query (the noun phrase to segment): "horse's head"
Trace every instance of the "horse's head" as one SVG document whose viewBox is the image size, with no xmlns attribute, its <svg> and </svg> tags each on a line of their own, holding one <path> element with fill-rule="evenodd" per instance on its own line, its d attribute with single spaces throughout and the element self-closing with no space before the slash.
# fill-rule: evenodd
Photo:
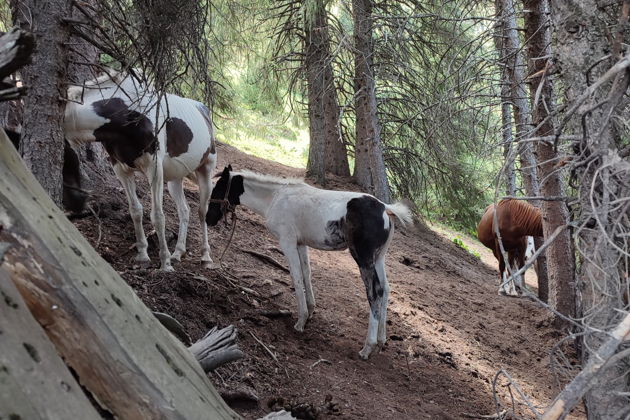
<svg viewBox="0 0 630 420">
<path fill-rule="evenodd" d="M 233 207 L 240 204 L 240 195 L 244 192 L 243 179 L 241 175 L 232 176 L 232 168 L 229 164 L 221 173 L 217 182 L 212 191 L 211 198 L 206 215 L 206 221 L 208 225 L 215 226 L 221 219 L 229 206 Z"/>
</svg>

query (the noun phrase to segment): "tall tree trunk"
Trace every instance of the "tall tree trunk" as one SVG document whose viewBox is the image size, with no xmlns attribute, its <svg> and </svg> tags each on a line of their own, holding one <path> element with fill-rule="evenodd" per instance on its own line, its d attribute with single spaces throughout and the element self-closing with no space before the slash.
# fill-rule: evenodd
<svg viewBox="0 0 630 420">
<path fill-rule="evenodd" d="M 501 13 L 505 29 L 506 55 L 510 57 L 507 68 L 512 87 L 512 100 L 516 130 L 516 137 L 521 166 L 521 173 L 526 193 L 531 196 L 539 196 L 539 186 L 535 160 L 531 144 L 524 141 L 532 133 L 531 112 L 525 86 L 525 68 L 521 52 L 521 46 L 517 30 L 515 6 L 513 0 L 501 0 Z"/>
<path fill-rule="evenodd" d="M 551 62 L 551 27 L 549 19 L 549 7 L 548 0 L 524 0 L 525 16 L 525 36 L 528 40 L 528 70 L 530 75 L 539 74 L 530 84 L 530 95 L 533 99 L 532 122 L 538 128 L 532 135 L 540 137 L 553 135 L 554 125 L 549 111 L 555 110 L 555 99 L 551 75 L 546 71 Z M 566 228 L 546 250 L 545 254 L 549 280 L 548 294 L 539 286 L 539 296 L 544 301 L 549 301 L 552 308 L 570 317 L 575 315 L 575 289 L 574 276 L 575 264 L 570 230 Z M 536 145 L 536 153 L 539 164 L 539 174 L 542 181 L 540 187 L 542 195 L 548 197 L 564 195 L 565 190 L 559 170 L 556 166 L 559 160 L 558 155 L 551 142 L 538 141 Z M 543 219 L 543 230 L 546 238 L 560 226 L 565 225 L 569 222 L 569 211 L 564 201 L 542 201 L 541 208 Z"/>
<path fill-rule="evenodd" d="M 516 137 L 521 167 L 521 174 L 526 194 L 530 196 L 539 196 L 540 192 L 537 170 L 537 163 L 530 143 L 526 141 L 533 131 L 531 120 L 531 111 L 525 85 L 525 68 L 521 52 L 521 47 L 516 24 L 516 10 L 513 0 L 500 0 L 497 4 L 501 9 L 496 11 L 501 17 L 504 27 L 505 53 L 507 57 L 507 70 L 512 86 L 512 100 L 516 130 Z M 548 293 L 548 283 L 545 257 L 538 259 L 537 274 L 541 298 L 545 298 Z M 543 242 L 542 238 L 535 238 L 536 247 L 540 247 Z M 540 208 L 540 203 L 535 200 L 532 204 Z"/>
<path fill-rule="evenodd" d="M 326 171 L 339 176 L 350 177 L 350 172 L 347 149 L 343 136 L 340 123 L 340 108 L 334 82 L 334 74 L 332 70 L 332 65 L 329 63 L 326 67 L 325 89 L 325 100 L 326 104 L 325 108 L 326 120 Z"/>
<path fill-rule="evenodd" d="M 613 82 L 604 82 L 598 90 L 595 83 L 621 57 L 614 50 L 621 51 L 624 32 L 613 38 L 614 46 L 610 41 L 610 27 L 602 4 L 595 0 L 583 0 L 579 2 L 551 2 L 556 36 L 556 60 L 565 92 L 567 107 L 561 117 L 568 119 L 565 133 L 578 135 L 582 138 L 573 145 L 574 175 L 579 198 L 579 210 L 576 214 L 576 243 L 580 258 L 579 271 L 577 275 L 578 318 L 589 327 L 582 339 L 584 365 L 608 337 L 607 333 L 618 323 L 627 307 L 622 293 L 628 288 L 627 257 L 619 248 L 624 245 L 621 236 L 630 231 L 629 206 L 611 202 L 630 195 L 627 181 L 630 177 L 630 164 L 620 157 L 619 148 L 622 143 L 617 141 L 611 122 L 621 111 L 616 106 L 628 88 L 630 70 L 626 68 L 616 73 Z M 626 361 L 619 361 L 600 373 L 599 384 L 586 394 L 585 402 L 589 419 L 609 419 L 626 418 L 629 412 L 627 397 L 629 390 Z M 588 102 L 577 102 L 589 86 L 592 92 L 588 96 Z M 630 1 L 626 0 L 623 9 L 626 14 L 630 12 Z"/>
<path fill-rule="evenodd" d="M 62 169 L 64 149 L 63 120 L 65 104 L 60 98 L 65 97 L 65 85 L 67 65 L 67 52 L 65 46 L 69 39 L 69 28 L 61 21 L 71 15 L 71 1 L 67 0 L 11 0 L 13 19 L 21 28 L 34 34 L 36 43 L 36 49 L 32 57 L 32 63 L 22 69 L 22 79 L 30 89 L 24 100 L 23 128 L 21 137 L 23 158 L 27 166 L 58 206 L 62 204 Z"/>
<path fill-rule="evenodd" d="M 354 39 L 355 43 L 355 102 L 356 124 L 355 165 L 355 176 L 358 184 L 378 198 L 386 202 L 391 202 L 391 197 L 383 155 L 380 124 L 378 120 L 373 64 L 372 17 L 373 0 L 353 0 Z"/>
<path fill-rule="evenodd" d="M 494 39 L 498 57 L 498 62 L 501 69 L 501 128 L 505 173 L 505 191 L 508 196 L 515 196 L 517 191 L 513 151 L 513 132 L 511 96 L 511 84 L 507 69 L 509 65 L 509 60 L 506 51 L 505 32 L 503 20 L 498 20 L 495 28 Z M 501 0 L 496 0 L 495 5 L 497 16 L 502 9 L 501 4 Z"/>
<path fill-rule="evenodd" d="M 305 64 L 307 75 L 309 126 L 310 141 L 307 168 L 307 174 L 314 177 L 318 184 L 325 185 L 326 154 L 326 134 L 325 103 L 323 99 L 325 90 L 325 83 L 324 70 L 327 53 L 323 51 L 325 40 L 325 28 L 321 26 L 326 20 L 324 6 L 322 0 L 314 0 L 315 7 L 310 16 L 307 11 L 304 18 L 305 26 Z"/>
<path fill-rule="evenodd" d="M 314 8 L 309 10 L 305 18 L 305 62 L 308 85 L 310 146 L 307 167 L 307 173 L 315 177 L 319 184 L 325 185 L 325 172 L 329 171 L 337 175 L 349 176 L 349 169 L 346 149 L 341 134 L 339 122 L 339 111 L 330 54 L 330 41 L 326 10 L 323 0 L 316 0 L 312 1 Z"/>
</svg>

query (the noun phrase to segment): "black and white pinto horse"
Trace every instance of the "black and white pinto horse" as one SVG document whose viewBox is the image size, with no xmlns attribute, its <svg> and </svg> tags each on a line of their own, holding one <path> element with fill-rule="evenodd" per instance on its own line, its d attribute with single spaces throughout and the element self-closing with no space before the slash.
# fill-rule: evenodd
<svg viewBox="0 0 630 420">
<path fill-rule="evenodd" d="M 228 207 L 242 204 L 265 218 L 266 225 L 277 239 L 288 262 L 296 293 L 299 319 L 293 328 L 301 332 L 314 311 L 315 301 L 311 283 L 311 272 L 308 254 L 308 247 L 324 250 L 342 250 L 348 248 L 358 265 L 365 285 L 370 308 L 368 331 L 364 347 L 359 354 L 365 360 L 378 347 L 386 342 L 386 318 L 389 289 L 384 263 L 385 255 L 394 233 L 394 223 L 390 216 L 394 215 L 404 224 L 412 222 L 410 210 L 402 203 L 388 205 L 365 193 L 324 190 L 307 185 L 300 180 L 284 179 L 245 171 L 233 173 L 229 165 L 222 173 L 213 191 L 207 215 L 207 223 L 212 226 L 216 225 Z"/>
<path fill-rule="evenodd" d="M 129 74 L 110 71 L 104 75 L 81 86 L 71 86 L 68 91 L 69 101 L 65 109 L 64 126 L 66 139 L 73 145 L 94 141 L 101 142 L 112 160 L 114 171 L 125 190 L 135 231 L 137 252 L 136 261 L 149 262 L 147 241 L 142 224 L 143 208 L 136 194 L 134 172 L 141 172 L 147 177 L 151 192 L 151 219 L 158 237 L 161 269 L 172 272 L 171 258 L 179 261 L 186 251 L 186 239 L 190 211 L 183 190 L 183 178 L 189 176 L 197 181 L 200 196 L 199 215 L 202 228 L 202 263 L 211 263 L 206 222 L 206 210 L 212 187 L 211 177 L 216 165 L 216 150 L 210 111 L 202 103 L 170 94 L 159 96 L 148 86 L 143 85 Z M 177 245 L 172 257 L 168 249 L 165 234 L 165 221 L 162 205 L 164 180 L 168 185 L 169 192 L 176 204 L 179 220 L 179 229 Z"/>
</svg>

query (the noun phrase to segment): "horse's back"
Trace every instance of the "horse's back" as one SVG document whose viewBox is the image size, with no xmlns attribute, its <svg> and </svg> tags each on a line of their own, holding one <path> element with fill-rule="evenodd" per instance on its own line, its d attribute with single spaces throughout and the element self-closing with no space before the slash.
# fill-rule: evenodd
<svg viewBox="0 0 630 420">
<path fill-rule="evenodd" d="M 159 139 L 165 143 L 164 172 L 166 180 L 184 177 L 210 160 L 215 159 L 216 155 L 212 125 L 208 110 L 204 105 L 196 101 L 174 95 L 168 95 L 168 119 L 165 125 L 165 134 Z"/>
</svg>

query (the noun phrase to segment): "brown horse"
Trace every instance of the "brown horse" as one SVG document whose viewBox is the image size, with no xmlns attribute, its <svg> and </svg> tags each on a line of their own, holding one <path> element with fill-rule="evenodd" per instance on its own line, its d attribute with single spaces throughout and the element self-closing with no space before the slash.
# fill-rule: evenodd
<svg viewBox="0 0 630 420">
<path fill-rule="evenodd" d="M 503 247 L 508 256 L 509 269 L 514 272 L 523 267 L 528 249 L 528 237 L 543 236 L 542 219 L 540 210 L 526 202 L 513 199 L 505 199 L 500 201 L 496 207 L 498 225 Z M 491 204 L 486 209 L 477 227 L 478 238 L 484 245 L 492 250 L 499 263 L 501 282 L 499 289 L 499 294 L 518 295 L 520 290 L 518 290 L 523 283 L 523 276 L 516 279 L 516 287 L 511 281 L 508 289 L 507 281 L 509 274 L 495 233 L 494 222 L 495 205 Z M 533 237 L 530 244 L 533 248 Z"/>
</svg>

